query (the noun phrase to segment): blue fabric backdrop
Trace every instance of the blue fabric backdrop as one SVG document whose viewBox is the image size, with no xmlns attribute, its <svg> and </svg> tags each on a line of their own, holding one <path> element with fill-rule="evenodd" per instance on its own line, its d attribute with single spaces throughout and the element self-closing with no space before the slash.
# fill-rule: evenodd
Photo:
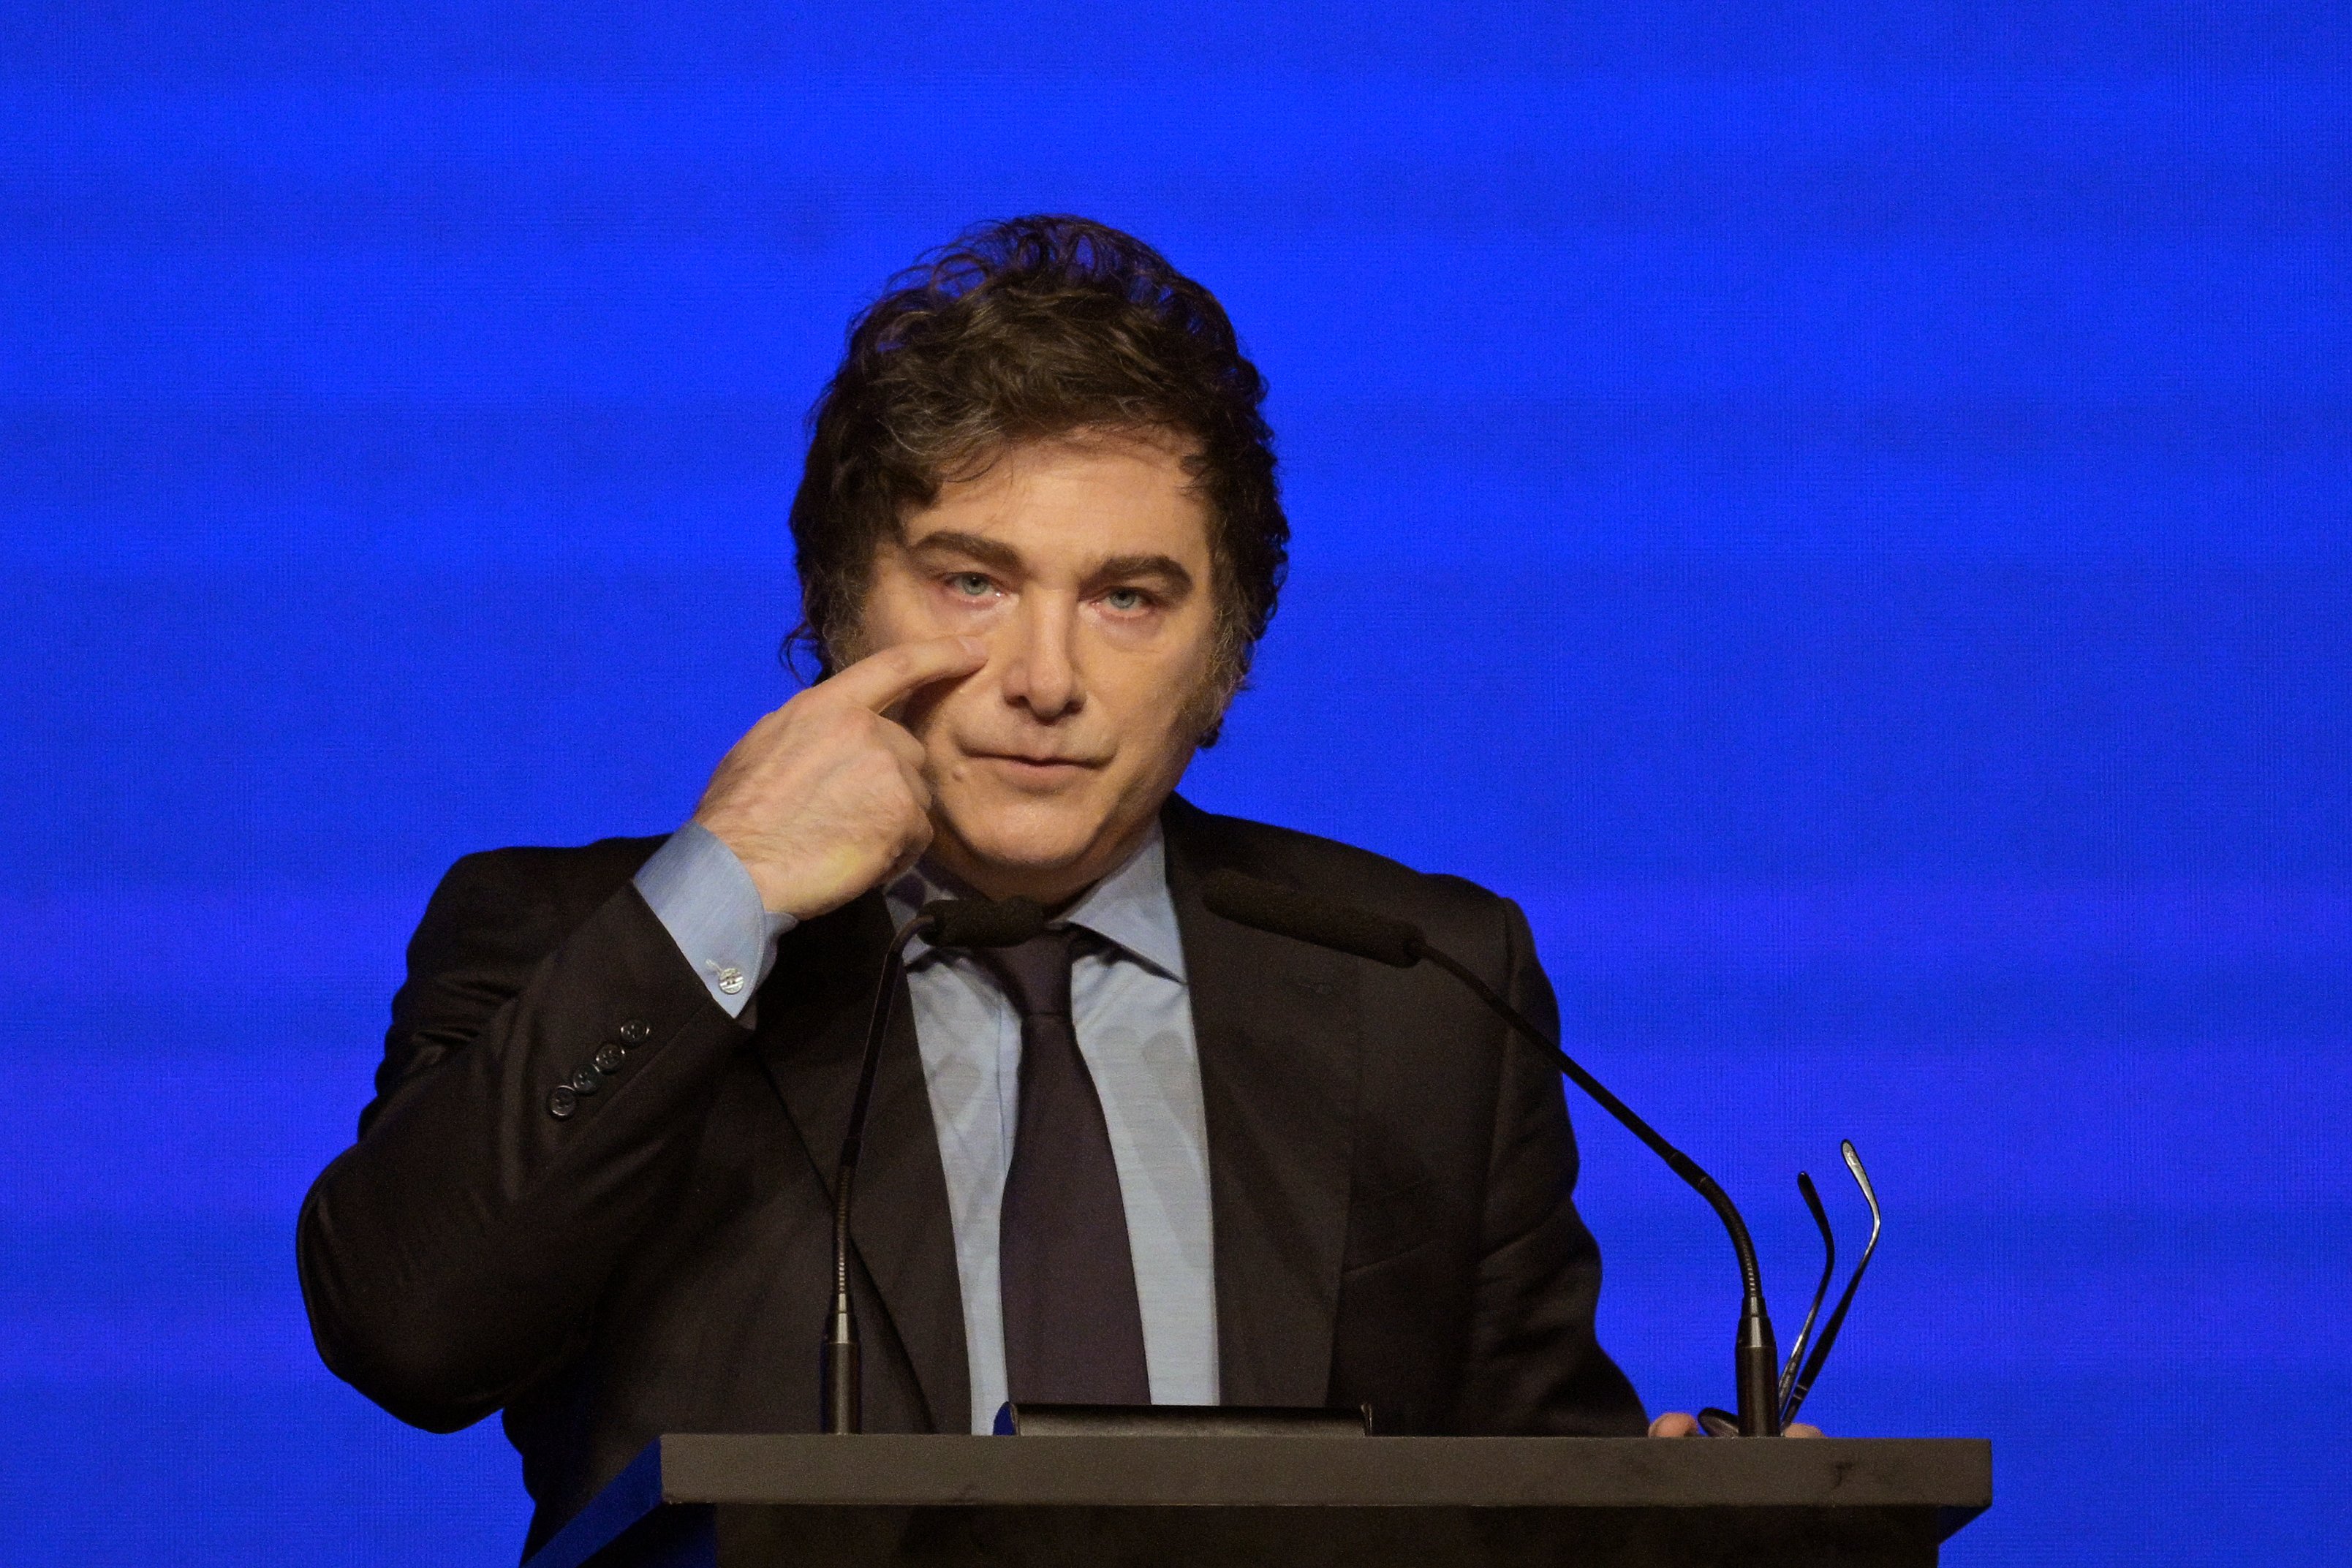
<svg viewBox="0 0 2352 1568">
<path fill-rule="evenodd" d="M 2350 1406 L 2352 906 L 2352 26 L 2338 5 L 1601 5 L 1553 8 L 1025 3 L 996 7 L 185 4 L 0 10 L 0 1559 L 77 1563 L 509 1562 L 526 1510 L 496 1426 L 440 1438 L 404 1429 L 324 1374 L 307 1342 L 289 1255 L 299 1196 L 353 1129 L 407 932 L 440 870 L 465 850 L 672 827 L 729 740 L 792 689 L 773 653 L 794 612 L 784 526 L 803 412 L 880 277 L 975 217 L 1073 209 L 1138 230 L 1220 291 L 1271 381 L 1298 543 L 1290 591 L 1224 744 L 1194 769 L 1195 798 L 1482 879 L 1528 905 L 1580 1052 L 1723 1176 L 1757 1222 L 1787 1331 L 1817 1264 L 1792 1176 L 1809 1166 L 1856 1235 L 1835 1140 L 1858 1140 L 1889 1206 L 1890 1234 L 1811 1411 L 1838 1432 L 1992 1436 L 2000 1502 L 1949 1553 L 1954 1564 L 2321 1561 L 2352 1521 L 2339 1416 Z M 1610 1261 L 1602 1331 L 1654 1409 L 1725 1398 L 1733 1280 L 1707 1213 L 1598 1115 L 1583 1113 L 1587 1208 Z"/>
</svg>

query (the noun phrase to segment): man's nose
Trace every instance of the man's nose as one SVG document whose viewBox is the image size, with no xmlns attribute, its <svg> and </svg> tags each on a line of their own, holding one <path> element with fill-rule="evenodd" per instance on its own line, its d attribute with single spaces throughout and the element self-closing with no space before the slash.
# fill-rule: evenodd
<svg viewBox="0 0 2352 1568">
<path fill-rule="evenodd" d="M 1051 722 L 1083 705 L 1083 690 L 1076 661 L 1075 637 L 1077 605 L 1074 595 L 1034 593 L 1025 596 L 1009 631 L 1012 645 L 1006 649 L 1003 689 L 1007 699 L 1024 706 L 1041 722 Z"/>
</svg>

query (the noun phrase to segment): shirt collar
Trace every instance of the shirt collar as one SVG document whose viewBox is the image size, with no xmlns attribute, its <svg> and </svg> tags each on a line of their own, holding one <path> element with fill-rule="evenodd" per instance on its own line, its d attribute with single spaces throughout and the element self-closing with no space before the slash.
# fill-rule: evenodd
<svg viewBox="0 0 2352 1568">
<path fill-rule="evenodd" d="M 1165 843 L 1160 825 L 1155 821 L 1147 838 L 1128 859 L 1092 887 L 1055 922 L 1078 926 L 1108 941 L 1140 963 L 1182 984 L 1187 978 L 1180 930 L 1166 878 Z M 933 866 L 920 862 L 888 886 L 886 896 L 895 923 L 904 923 L 931 899 L 969 895 Z M 909 943 L 907 961 L 910 968 L 935 951 L 919 936 Z"/>
</svg>

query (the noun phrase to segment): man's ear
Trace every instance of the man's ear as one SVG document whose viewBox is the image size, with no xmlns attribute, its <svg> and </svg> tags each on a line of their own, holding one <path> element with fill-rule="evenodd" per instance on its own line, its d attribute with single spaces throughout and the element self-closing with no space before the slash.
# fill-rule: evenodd
<svg viewBox="0 0 2352 1568">
<path fill-rule="evenodd" d="M 874 650 L 867 648 L 863 619 L 861 615 L 848 625 L 837 628 L 816 642 L 817 650 L 827 675 L 856 664 Z"/>
</svg>

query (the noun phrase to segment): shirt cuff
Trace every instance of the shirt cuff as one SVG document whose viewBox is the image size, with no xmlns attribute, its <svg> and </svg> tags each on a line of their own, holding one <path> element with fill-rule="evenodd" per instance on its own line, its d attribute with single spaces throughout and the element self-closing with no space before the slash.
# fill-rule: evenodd
<svg viewBox="0 0 2352 1568">
<path fill-rule="evenodd" d="M 714 1001 L 731 1017 L 740 1019 L 774 962 L 776 939 L 798 924 L 793 915 L 767 912 L 748 870 L 727 845 L 698 822 L 689 822 L 673 834 L 635 873 L 635 886 L 704 983 Z"/>
</svg>

